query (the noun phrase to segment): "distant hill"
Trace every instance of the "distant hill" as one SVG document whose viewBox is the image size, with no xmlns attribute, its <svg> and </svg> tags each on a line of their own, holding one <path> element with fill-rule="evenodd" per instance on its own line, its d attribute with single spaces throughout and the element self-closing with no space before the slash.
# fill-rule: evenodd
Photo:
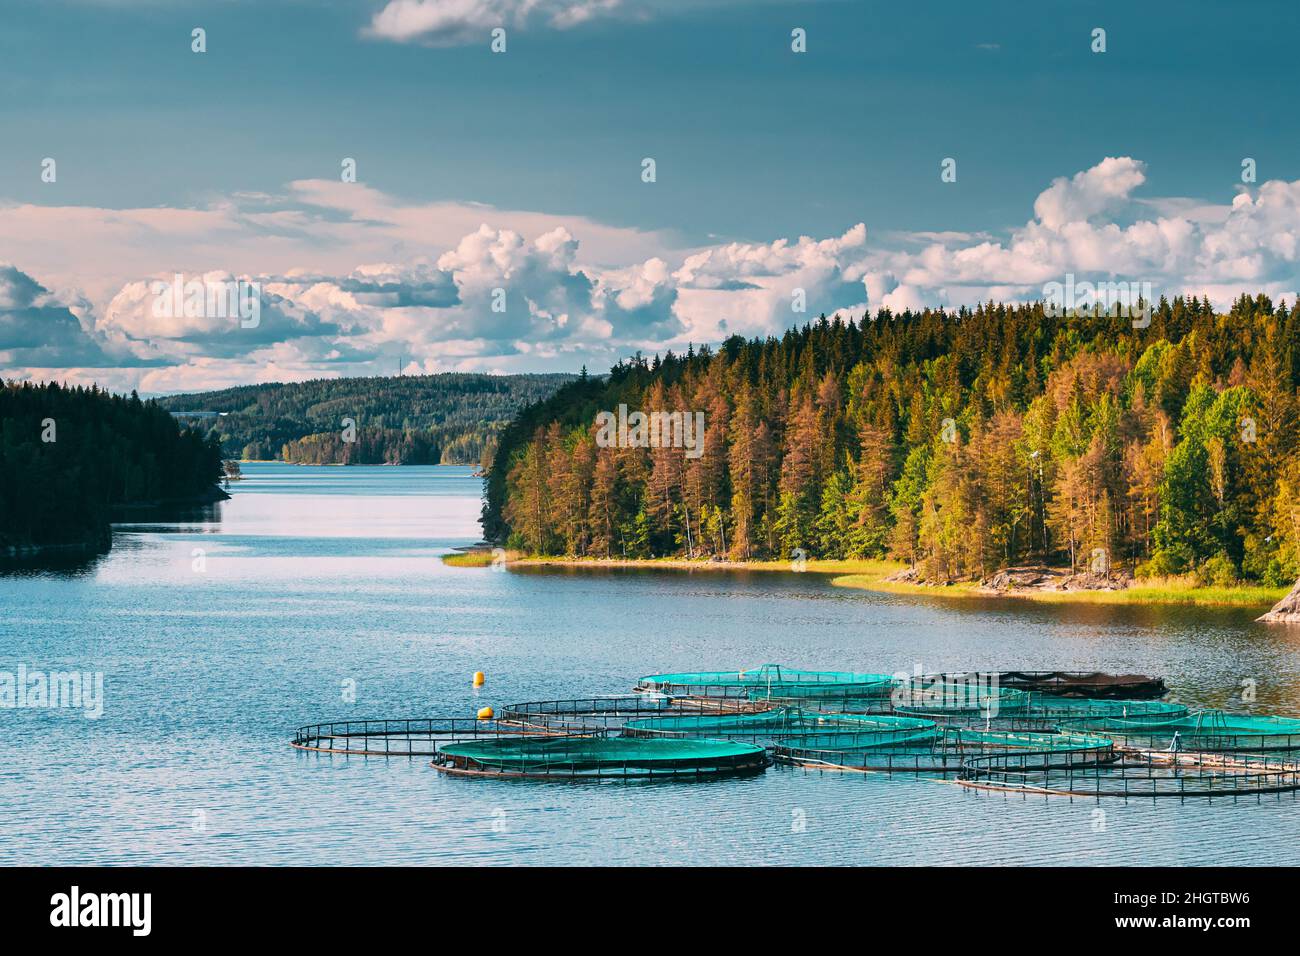
<svg viewBox="0 0 1300 956">
<path fill-rule="evenodd" d="M 467 464 L 482 462 L 503 429 L 521 409 L 544 400 L 575 376 L 568 374 L 501 375 L 448 373 L 438 375 L 331 379 L 243 386 L 217 391 L 168 396 L 157 403 L 206 436 L 216 436 L 226 457 L 318 464 L 348 463 Z"/>
</svg>

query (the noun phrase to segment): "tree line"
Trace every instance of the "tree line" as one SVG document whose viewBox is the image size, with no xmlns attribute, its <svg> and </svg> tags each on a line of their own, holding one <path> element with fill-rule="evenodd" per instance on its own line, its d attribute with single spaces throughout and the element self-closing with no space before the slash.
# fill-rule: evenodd
<svg viewBox="0 0 1300 956">
<path fill-rule="evenodd" d="M 765 340 L 733 337 L 717 348 L 622 361 L 603 379 L 584 375 L 524 412 L 503 432 L 488 477 L 482 521 L 487 538 L 530 553 L 602 557 L 787 558 L 794 552 L 824 558 L 892 557 L 910 563 L 926 581 L 946 582 L 987 577 L 999 568 L 1032 562 L 1082 569 L 1097 565 L 1155 576 L 1194 573 L 1217 584 L 1244 578 L 1280 586 L 1300 573 L 1300 450 L 1296 442 L 1300 356 L 1300 308 L 1243 295 L 1225 314 L 1196 297 L 1159 301 L 1147 324 L 1117 315 L 1053 316 L 1039 303 L 868 315 L 857 322 L 826 318 Z M 594 418 L 622 403 L 638 409 L 705 413 L 705 452 L 692 460 L 680 448 L 600 447 Z"/>
<path fill-rule="evenodd" d="M 110 536 L 109 523 L 114 506 L 134 503 L 192 499 L 209 491 L 222 475 L 221 452 L 216 441 L 179 426 L 172 416 L 155 403 L 142 401 L 134 392 L 129 396 L 113 395 L 94 386 L 90 388 L 0 381 L 0 546 L 69 544 L 106 548 Z"/>
<path fill-rule="evenodd" d="M 561 374 L 494 375 L 444 372 L 436 375 L 331 379 L 243 386 L 218 391 L 170 396 L 159 400 L 163 407 L 174 412 L 221 412 L 219 417 L 185 419 L 218 439 L 227 457 L 255 460 L 279 460 L 308 464 L 472 464 L 489 456 L 498 435 L 521 408 L 550 396 L 573 375 Z M 347 420 L 352 422 L 349 440 L 343 438 Z"/>
</svg>

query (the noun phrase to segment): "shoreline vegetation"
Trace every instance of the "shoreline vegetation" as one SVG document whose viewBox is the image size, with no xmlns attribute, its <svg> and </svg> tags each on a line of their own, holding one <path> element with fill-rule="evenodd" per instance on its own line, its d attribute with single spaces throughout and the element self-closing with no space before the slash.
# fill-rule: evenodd
<svg viewBox="0 0 1300 956">
<path fill-rule="evenodd" d="M 1071 603 L 1125 605 L 1178 605 L 1227 606 L 1268 609 L 1288 593 L 1287 587 L 1198 585 L 1193 576 L 1139 579 L 1120 589 L 1053 590 L 1029 588 L 993 589 L 974 581 L 940 585 L 889 580 L 909 567 L 901 562 L 873 559 L 835 560 L 807 559 L 803 573 L 830 577 L 829 585 L 892 594 L 957 599 L 1018 599 L 1052 603 Z M 558 567 L 588 570 L 640 569 L 700 572 L 795 572 L 790 561 L 689 559 L 678 557 L 629 559 L 544 556 L 530 556 L 507 550 L 495 559 L 510 567 Z M 495 557 L 492 548 L 476 547 L 445 554 L 442 563 L 456 568 L 484 568 L 492 566 Z"/>
<path fill-rule="evenodd" d="M 523 413 L 503 434 L 485 484 L 484 539 L 522 554 L 632 559 L 695 558 L 787 567 L 789 558 L 898 561 L 910 569 L 899 581 L 845 573 L 842 585 L 936 594 L 1009 594 L 1047 600 L 1110 603 L 1170 602 L 1267 604 L 1300 576 L 1300 306 L 1243 295 L 1224 313 L 1197 297 L 1153 302 L 1146 323 L 1121 314 L 1061 315 L 1037 303 L 866 315 L 857 321 L 824 317 L 777 337 L 727 340 L 719 346 L 620 361 L 604 379 L 583 376 Z M 601 423 L 626 408 L 639 410 L 615 436 Z M 686 415 L 704 414 L 703 442 L 687 440 Z"/>
<path fill-rule="evenodd" d="M 124 397 L 98 389 L 47 384 L 0 382 L 0 515 L 0 557 L 23 564 L 107 553 L 112 545 L 111 523 L 153 512 L 206 506 L 229 497 L 218 485 L 224 472 L 218 443 L 181 426 L 155 402 L 141 400 L 134 392 Z"/>
</svg>

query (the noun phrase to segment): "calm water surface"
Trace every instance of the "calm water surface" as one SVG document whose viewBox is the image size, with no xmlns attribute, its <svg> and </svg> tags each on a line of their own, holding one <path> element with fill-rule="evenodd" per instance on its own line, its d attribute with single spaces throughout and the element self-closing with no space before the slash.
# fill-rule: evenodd
<svg viewBox="0 0 1300 956">
<path fill-rule="evenodd" d="M 1162 673 L 1185 702 L 1300 715 L 1300 629 L 1265 628 L 1243 611 L 1051 607 L 1007 602 L 921 600 L 832 588 L 819 575 L 536 570 L 510 573 L 444 567 L 438 555 L 478 539 L 479 482 L 464 468 L 322 468 L 252 463 L 230 501 L 191 523 L 119 525 L 111 554 L 82 572 L 0 576 L 0 671 L 19 667 L 105 672 L 105 714 L 93 721 L 74 711 L 0 710 L 0 864 L 472 864 L 476 863 L 837 864 L 1300 864 L 1300 800 L 1132 803 L 1076 801 L 981 794 L 936 781 L 772 769 L 757 778 L 699 783 L 591 784 L 508 783 L 445 778 L 420 759 L 349 758 L 301 753 L 287 746 L 296 725 L 327 719 L 471 714 L 485 704 L 627 691 L 637 676 L 655 671 L 745 667 L 769 661 L 816 668 L 876 671 L 1000 668 L 1102 669 Z M 1259 683 L 1255 705 L 1233 699 L 1247 678 Z M 476 669 L 489 677 L 480 692 L 469 687 Z M 354 680 L 357 702 L 345 704 L 342 687 Z"/>
</svg>

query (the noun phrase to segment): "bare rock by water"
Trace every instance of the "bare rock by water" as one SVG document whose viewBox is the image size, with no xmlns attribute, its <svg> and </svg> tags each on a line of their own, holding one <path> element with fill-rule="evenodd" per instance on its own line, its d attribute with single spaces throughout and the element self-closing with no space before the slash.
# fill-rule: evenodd
<svg viewBox="0 0 1300 956">
<path fill-rule="evenodd" d="M 1125 571 L 1114 571 L 1104 574 L 1092 571 L 1087 571 L 1071 574 L 1067 570 L 1035 566 L 1002 569 L 980 583 L 980 590 L 990 593 L 997 593 L 1018 590 L 1045 591 L 1124 590 L 1131 584 L 1131 576 Z"/>
<path fill-rule="evenodd" d="M 1269 611 L 1257 619 L 1258 622 L 1271 623 L 1283 623 L 1300 624 L 1300 580 L 1297 580 L 1291 591 Z"/>
</svg>

